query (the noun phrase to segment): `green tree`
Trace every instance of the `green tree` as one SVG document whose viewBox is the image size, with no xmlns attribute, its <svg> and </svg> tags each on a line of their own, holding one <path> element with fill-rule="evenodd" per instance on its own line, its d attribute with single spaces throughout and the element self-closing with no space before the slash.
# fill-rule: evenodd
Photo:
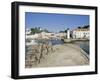
<svg viewBox="0 0 100 81">
<path fill-rule="evenodd" d="M 78 29 L 79 29 L 83 28 L 79 26 Z"/>
<path fill-rule="evenodd" d="M 82 27 L 84 28 L 89 28 L 89 25 L 85 25 L 85 26 Z"/>
<path fill-rule="evenodd" d="M 67 37 L 67 33 L 69 29 L 68 27 L 65 31 L 66 35 L 66 39 Z"/>
<path fill-rule="evenodd" d="M 41 31 L 39 28 L 35 27 L 36 28 L 31 28 L 31 34 L 40 33 Z"/>
</svg>

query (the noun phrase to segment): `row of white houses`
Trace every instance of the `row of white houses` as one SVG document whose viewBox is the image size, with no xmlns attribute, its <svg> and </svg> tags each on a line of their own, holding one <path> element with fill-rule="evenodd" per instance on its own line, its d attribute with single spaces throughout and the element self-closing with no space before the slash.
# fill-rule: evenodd
<svg viewBox="0 0 100 81">
<path fill-rule="evenodd" d="M 62 32 L 64 33 L 47 33 L 45 32 L 37 33 L 33 35 L 29 34 L 31 33 L 31 30 L 30 29 L 26 29 L 26 39 L 29 38 L 44 38 L 49 39 L 50 37 L 53 38 L 60 38 L 65 36 L 65 38 L 67 34 L 67 39 L 73 38 L 74 39 L 80 39 L 84 38 L 85 39 L 89 39 L 90 35 L 90 31 L 89 28 L 78 28 L 76 29 L 75 29 L 71 31 L 70 31 L 68 28 L 67 33 Z"/>
<path fill-rule="evenodd" d="M 80 38 L 89 39 L 90 35 L 90 33 L 89 28 L 86 28 L 82 29 L 76 29 L 72 31 L 72 37 L 76 39 Z"/>
</svg>

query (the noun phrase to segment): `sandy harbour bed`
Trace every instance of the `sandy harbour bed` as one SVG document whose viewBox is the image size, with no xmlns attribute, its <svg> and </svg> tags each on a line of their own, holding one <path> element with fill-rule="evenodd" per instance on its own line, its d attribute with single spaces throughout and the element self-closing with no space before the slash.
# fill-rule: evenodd
<svg viewBox="0 0 100 81">
<path fill-rule="evenodd" d="M 45 58 L 41 59 L 41 62 L 39 64 L 35 65 L 32 66 L 34 67 L 49 67 L 64 66 L 70 66 L 85 65 L 89 65 L 89 56 L 85 53 L 87 52 L 84 52 L 81 48 L 74 44 L 64 44 L 60 45 L 55 45 L 53 46 L 54 52 L 52 52 L 45 56 Z"/>
</svg>

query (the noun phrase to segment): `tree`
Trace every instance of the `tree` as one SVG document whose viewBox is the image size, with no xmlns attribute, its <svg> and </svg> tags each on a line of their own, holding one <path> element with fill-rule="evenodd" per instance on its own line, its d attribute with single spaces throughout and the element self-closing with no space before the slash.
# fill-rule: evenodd
<svg viewBox="0 0 100 81">
<path fill-rule="evenodd" d="M 85 25 L 85 26 L 82 27 L 84 28 L 89 28 L 90 26 L 89 25 Z"/>
<path fill-rule="evenodd" d="M 68 27 L 65 31 L 66 35 L 66 39 L 67 38 L 67 34 L 69 29 Z"/>
<path fill-rule="evenodd" d="M 41 31 L 39 28 L 35 27 L 36 28 L 31 28 L 31 34 L 40 33 Z"/>
<path fill-rule="evenodd" d="M 80 25 L 78 28 L 79 29 L 81 29 Z"/>
<path fill-rule="evenodd" d="M 46 29 L 42 30 L 41 29 L 40 27 L 34 27 L 36 28 L 31 28 L 31 34 L 39 33 L 44 32 L 48 33 L 50 32 Z"/>
<path fill-rule="evenodd" d="M 59 33 L 64 33 L 66 31 L 59 31 Z"/>
<path fill-rule="evenodd" d="M 68 27 L 65 31 L 66 34 L 69 29 Z"/>
<path fill-rule="evenodd" d="M 65 30 L 65 33 L 67 33 L 67 30 Z"/>
</svg>

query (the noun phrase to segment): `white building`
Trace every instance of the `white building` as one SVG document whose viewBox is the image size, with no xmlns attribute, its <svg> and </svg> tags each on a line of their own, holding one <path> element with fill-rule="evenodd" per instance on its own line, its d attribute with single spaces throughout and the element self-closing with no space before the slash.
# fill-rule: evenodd
<svg viewBox="0 0 100 81">
<path fill-rule="evenodd" d="M 62 32 L 63 33 L 57 33 L 55 34 L 56 38 L 62 38 L 66 37 L 66 33 Z"/>
<path fill-rule="evenodd" d="M 70 39 L 70 30 L 68 28 L 67 33 L 67 39 Z"/>
<path fill-rule="evenodd" d="M 56 34 L 54 33 L 41 32 L 40 34 L 40 38 L 47 39 L 52 38 L 56 38 Z"/>
<path fill-rule="evenodd" d="M 26 39 L 32 39 L 39 38 L 39 34 L 30 35 L 32 34 L 28 35 L 26 35 Z"/>
<path fill-rule="evenodd" d="M 31 29 L 26 29 L 26 35 L 29 35 L 31 33 Z"/>
<path fill-rule="evenodd" d="M 84 38 L 89 39 L 90 35 L 89 28 L 79 28 L 81 29 L 76 29 L 72 31 L 72 37 L 75 38 Z"/>
</svg>

